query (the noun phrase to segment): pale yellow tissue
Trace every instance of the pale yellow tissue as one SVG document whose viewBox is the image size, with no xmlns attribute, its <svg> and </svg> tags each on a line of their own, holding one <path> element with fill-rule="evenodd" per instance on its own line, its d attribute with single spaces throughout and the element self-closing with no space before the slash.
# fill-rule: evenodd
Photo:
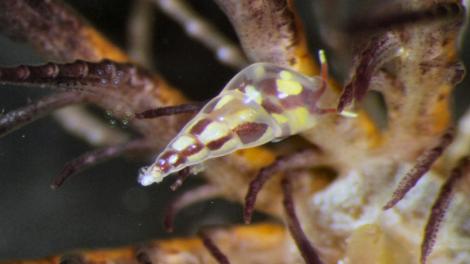
<svg viewBox="0 0 470 264">
<path fill-rule="evenodd" d="M 290 128 L 292 133 L 297 133 L 313 126 L 314 124 L 310 118 L 310 114 L 307 108 L 303 107 L 297 107 L 297 108 L 290 110 L 287 111 L 286 115 L 292 117 L 288 119 Z"/>
<path fill-rule="evenodd" d="M 406 252 L 410 252 L 400 243 L 394 240 L 388 235 L 384 231 L 379 225 L 373 224 L 366 224 L 354 230 L 348 240 L 345 263 L 352 264 L 408 264 L 417 263 L 415 259 Z"/>
</svg>

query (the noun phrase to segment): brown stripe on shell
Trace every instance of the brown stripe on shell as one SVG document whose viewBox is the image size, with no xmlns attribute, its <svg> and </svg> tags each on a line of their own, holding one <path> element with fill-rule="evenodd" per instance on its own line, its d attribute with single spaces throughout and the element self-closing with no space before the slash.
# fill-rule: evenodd
<svg viewBox="0 0 470 264">
<path fill-rule="evenodd" d="M 187 158 L 178 154 L 177 157 L 178 157 L 175 163 L 171 164 L 174 167 L 178 167 L 180 165 L 184 164 L 187 160 Z"/>
<path fill-rule="evenodd" d="M 186 157 L 184 157 L 177 152 L 172 150 L 169 150 L 162 154 L 162 155 L 158 161 L 157 162 L 158 166 L 162 171 L 166 173 L 167 172 L 173 167 L 176 167 L 180 165 L 186 161 Z M 173 155 L 177 155 L 177 157 L 178 157 L 176 162 L 172 164 L 169 162 L 169 158 Z"/>
<path fill-rule="evenodd" d="M 192 144 L 183 150 L 182 150 L 180 154 L 183 156 L 187 157 L 193 155 L 197 153 L 204 148 L 203 144 L 199 142 L 195 143 L 197 144 Z"/>
<path fill-rule="evenodd" d="M 285 98 L 279 100 L 281 105 L 286 109 L 293 109 L 299 107 L 304 107 L 308 108 L 310 112 L 314 112 L 317 108 L 317 101 L 315 97 L 315 93 L 312 90 L 308 89 L 303 89 L 302 92 L 297 95 L 292 95 Z"/>
<path fill-rule="evenodd" d="M 191 134 L 197 136 L 201 134 L 202 134 L 203 130 L 213 121 L 207 118 L 205 118 L 200 120 L 191 128 L 190 132 Z"/>
<path fill-rule="evenodd" d="M 267 79 L 264 79 L 255 85 L 262 94 L 267 95 L 277 96 L 278 93 L 277 88 L 276 79 L 275 78 L 271 78 Z"/>
<path fill-rule="evenodd" d="M 317 90 L 304 89 L 300 94 L 304 99 L 303 106 L 307 108 L 308 108 L 309 112 L 312 113 L 316 113 L 318 110 L 319 109 L 317 104 L 319 99 L 323 92 L 319 94 Z"/>
<path fill-rule="evenodd" d="M 305 104 L 304 95 L 300 94 L 298 95 L 287 96 L 286 98 L 280 99 L 280 104 L 286 109 L 293 109 L 299 107 L 303 107 Z"/>
<path fill-rule="evenodd" d="M 268 127 L 266 124 L 250 122 L 251 123 L 245 123 L 240 125 L 233 129 L 234 133 L 236 133 L 242 142 L 244 144 L 248 144 L 253 142 L 261 138 L 266 131 Z"/>
<path fill-rule="evenodd" d="M 268 98 L 264 98 L 262 101 L 261 106 L 269 113 L 273 113 L 280 114 L 284 111 L 283 110 L 280 106 L 276 104 L 271 100 Z"/>
<path fill-rule="evenodd" d="M 338 112 L 341 112 L 347 106 L 351 104 L 353 100 L 359 101 L 363 99 L 369 89 L 370 82 L 377 70 L 392 59 L 397 55 L 396 51 L 400 46 L 400 41 L 398 37 L 392 33 L 388 33 L 372 38 L 362 51 L 356 55 L 354 59 L 357 63 L 352 78 L 344 88 L 337 107 Z"/>
<path fill-rule="evenodd" d="M 219 149 L 227 142 L 234 137 L 230 134 L 228 134 L 216 140 L 210 142 L 205 145 L 211 150 L 215 150 Z"/>
</svg>

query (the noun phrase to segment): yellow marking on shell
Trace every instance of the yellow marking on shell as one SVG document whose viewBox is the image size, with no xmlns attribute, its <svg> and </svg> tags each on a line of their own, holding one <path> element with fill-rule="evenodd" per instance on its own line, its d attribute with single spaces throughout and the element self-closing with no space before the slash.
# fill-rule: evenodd
<svg viewBox="0 0 470 264">
<path fill-rule="evenodd" d="M 279 79 L 276 81 L 278 91 L 283 93 L 287 95 L 297 95 L 301 93 L 303 88 L 302 89 L 302 85 L 299 82 L 291 80 Z"/>
<path fill-rule="evenodd" d="M 214 110 L 217 110 L 221 108 L 228 103 L 234 99 L 234 96 L 229 94 L 227 95 L 225 95 L 220 98 L 220 100 L 219 100 L 214 108 Z"/>
<path fill-rule="evenodd" d="M 281 114 L 273 113 L 271 114 L 276 121 L 277 123 L 282 124 L 288 122 L 288 118 L 285 116 Z"/>
<path fill-rule="evenodd" d="M 256 79 L 258 80 L 263 78 L 265 74 L 265 70 L 264 66 L 260 65 L 259 65 L 255 68 L 254 73 L 255 80 Z"/>
<path fill-rule="evenodd" d="M 254 121 L 255 117 L 260 113 L 257 113 L 254 109 L 248 108 L 246 109 L 244 109 L 237 112 L 235 114 L 236 117 L 244 122 Z"/>
<path fill-rule="evenodd" d="M 193 144 L 197 143 L 196 142 L 194 138 L 190 136 L 183 135 L 179 137 L 178 137 L 172 145 L 172 148 L 176 150 L 177 151 L 181 151 L 185 149 Z"/>
<path fill-rule="evenodd" d="M 262 100 L 262 96 L 260 92 L 254 87 L 256 86 L 251 85 L 247 85 L 245 88 L 245 93 L 247 97 L 254 101 L 258 104 L 261 104 Z"/>
<path fill-rule="evenodd" d="M 294 134 L 299 132 L 303 130 L 308 127 L 310 127 L 314 125 L 312 118 L 310 118 L 310 114 L 307 108 L 303 107 L 298 107 L 294 109 L 292 109 L 287 111 L 286 115 L 291 116 L 293 117 L 288 119 L 290 128 L 292 133 Z"/>
<path fill-rule="evenodd" d="M 236 112 L 228 116 L 226 116 L 224 121 L 227 126 L 231 129 L 233 129 L 238 126 L 246 122 L 250 122 L 255 121 L 256 118 L 259 117 L 260 113 L 255 110 L 251 108 L 243 108 L 243 109 Z"/>
<path fill-rule="evenodd" d="M 205 144 L 218 139 L 230 133 L 230 131 L 226 125 L 220 122 L 212 122 L 207 126 L 199 136 L 200 141 Z"/>
<path fill-rule="evenodd" d="M 284 70 L 282 70 L 279 74 L 280 78 L 283 80 L 291 80 L 293 77 L 292 73 L 288 71 Z"/>
</svg>

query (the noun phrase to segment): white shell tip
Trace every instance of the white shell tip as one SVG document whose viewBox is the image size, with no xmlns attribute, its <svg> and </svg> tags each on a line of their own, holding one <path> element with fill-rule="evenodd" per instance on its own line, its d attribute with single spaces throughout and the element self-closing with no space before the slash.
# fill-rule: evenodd
<svg viewBox="0 0 470 264">
<path fill-rule="evenodd" d="M 140 173 L 139 171 L 138 181 L 141 185 L 146 186 L 148 186 L 154 183 L 157 183 L 162 181 L 163 180 L 163 176 L 161 172 L 158 168 L 153 166 L 148 166 L 150 167 L 145 167 L 141 168 Z"/>
</svg>

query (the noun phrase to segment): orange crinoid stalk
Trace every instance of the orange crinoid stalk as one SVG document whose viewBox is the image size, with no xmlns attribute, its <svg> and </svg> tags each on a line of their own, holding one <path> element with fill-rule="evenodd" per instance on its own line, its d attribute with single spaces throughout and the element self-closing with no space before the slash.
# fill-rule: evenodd
<svg viewBox="0 0 470 264">
<path fill-rule="evenodd" d="M 349 109 L 355 101 L 357 117 L 349 118 L 330 112 L 315 117 L 315 125 L 282 136 L 297 135 L 277 145 L 245 149 L 203 162 L 205 184 L 184 194 L 170 206 L 167 228 L 171 230 L 171 219 L 178 210 L 194 202 L 218 197 L 245 204 L 245 221 L 249 223 L 254 209 L 285 221 L 286 225 L 267 223 L 211 229 L 201 233 L 201 238 L 157 240 L 134 246 L 99 251 L 77 251 L 71 254 L 30 261 L 34 263 L 57 263 L 67 261 L 88 263 L 107 262 L 132 263 L 316 263 L 470 263 L 470 247 L 468 185 L 470 135 L 468 131 L 470 118 L 467 114 L 454 126 L 451 121 L 450 98 L 453 89 L 463 78 L 464 70 L 459 60 L 456 47 L 466 14 L 465 5 L 460 1 L 403 0 L 385 4 L 394 12 L 373 11 L 325 37 L 334 52 L 351 51 L 353 61 L 343 93 L 338 83 L 330 79 L 317 107 L 324 109 L 338 108 L 338 112 Z M 80 108 L 58 115 L 64 127 L 70 129 L 70 120 L 77 121 L 72 132 L 101 147 L 68 163 L 52 186 L 59 187 L 66 178 L 99 161 L 125 154 L 155 156 L 166 146 L 188 120 L 188 115 L 175 113 L 197 111 L 199 104 L 170 108 L 162 108 L 186 103 L 185 97 L 159 76 L 138 65 L 59 0 L 1 0 L 0 5 L 0 28 L 4 35 L 27 42 L 50 64 L 39 66 L 22 66 L 0 69 L 0 82 L 3 88 L 10 84 L 54 89 L 52 95 L 0 116 L 0 137 L 48 113 L 73 104 L 89 103 L 103 109 L 118 119 L 126 120 L 136 133 L 132 136 L 96 123 L 84 123 L 91 117 Z M 221 62 L 240 70 L 250 63 L 262 62 L 302 79 L 321 74 L 323 78 L 316 79 L 316 90 L 327 75 L 324 67 L 321 72 L 307 48 L 306 38 L 300 18 L 292 0 L 214 0 L 229 19 L 238 37 L 244 54 L 179 0 L 170 1 L 154 0 L 155 4 L 185 26 L 189 34 L 216 52 Z M 369 89 L 383 94 L 387 125 L 380 128 L 359 105 Z M 163 118 L 145 119 L 145 111 L 156 108 Z M 142 64 L 149 64 L 145 57 L 133 56 Z M 180 173 L 175 189 L 187 175 Z M 89 135 L 105 135 L 97 140 Z"/>
</svg>

